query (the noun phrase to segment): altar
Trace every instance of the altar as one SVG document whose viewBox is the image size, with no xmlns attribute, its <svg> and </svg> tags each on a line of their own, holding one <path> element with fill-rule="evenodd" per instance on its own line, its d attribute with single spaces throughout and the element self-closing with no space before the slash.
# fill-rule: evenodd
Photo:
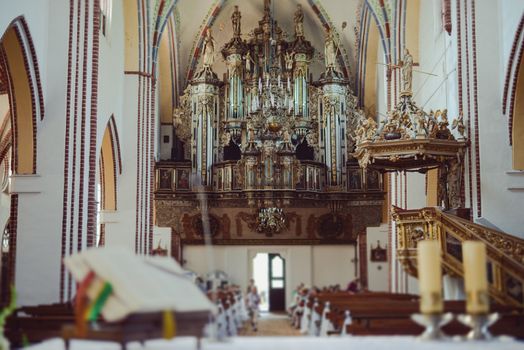
<svg viewBox="0 0 524 350">
<path fill-rule="evenodd" d="M 339 350 L 355 349 L 378 350 L 412 349 L 433 350 L 464 350 L 468 349 L 519 350 L 524 349 L 524 343 L 515 341 L 510 338 L 501 338 L 497 340 L 480 342 L 452 340 L 446 341 L 422 341 L 410 336 L 376 336 L 354 337 L 348 337 L 234 337 L 221 341 L 201 340 L 200 350 L 315 350 L 322 349 Z M 199 350 L 197 339 L 192 337 L 180 337 L 169 341 L 159 340 L 149 341 L 143 346 L 138 343 L 129 343 L 128 350 L 166 350 L 170 349 L 185 350 Z M 71 350 L 120 350 L 119 344 L 104 342 L 72 341 Z M 60 350 L 65 349 L 62 339 L 53 339 L 26 349 L 39 350 Z"/>
</svg>

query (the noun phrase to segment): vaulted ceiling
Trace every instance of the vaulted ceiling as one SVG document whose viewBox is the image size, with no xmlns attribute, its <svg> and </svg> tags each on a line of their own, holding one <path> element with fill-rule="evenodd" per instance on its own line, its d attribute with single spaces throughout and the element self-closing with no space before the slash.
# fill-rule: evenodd
<svg viewBox="0 0 524 350">
<path fill-rule="evenodd" d="M 341 61 L 352 78 L 355 73 L 356 58 L 355 47 L 356 37 L 358 32 L 360 9 L 364 0 L 272 0 L 271 5 L 273 15 L 280 26 L 288 36 L 288 40 L 292 40 L 294 31 L 293 17 L 298 4 L 302 5 L 304 16 L 304 25 L 306 37 L 313 45 L 317 54 L 311 65 L 311 71 L 316 79 L 324 68 L 322 55 L 324 48 L 325 27 L 330 26 L 340 35 L 342 56 Z M 250 33 L 258 24 L 263 15 L 264 0 L 179 0 L 176 5 L 177 21 L 177 34 L 179 42 L 180 75 L 184 85 L 192 70 L 200 67 L 198 51 L 201 36 L 206 26 L 210 26 L 219 49 L 232 37 L 231 15 L 235 5 L 239 6 L 242 16 L 241 24 L 243 37 L 248 40 Z M 220 77 L 226 70 L 224 61 L 220 57 L 215 62 L 214 70 Z M 342 25 L 345 21 L 347 25 L 344 30 Z"/>
<path fill-rule="evenodd" d="M 8 85 L 7 86 L 8 82 L 7 75 L 5 71 L 5 68 L 3 64 L 0 64 L 0 96 L 1 94 L 5 94 L 7 93 Z"/>
</svg>

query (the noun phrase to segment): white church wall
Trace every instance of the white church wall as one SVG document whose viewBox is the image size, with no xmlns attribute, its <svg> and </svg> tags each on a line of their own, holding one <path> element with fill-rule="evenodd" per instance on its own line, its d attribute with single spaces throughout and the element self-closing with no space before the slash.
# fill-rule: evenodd
<svg viewBox="0 0 524 350">
<path fill-rule="evenodd" d="M 407 188 L 406 192 L 407 196 L 406 198 L 407 202 L 406 209 L 415 209 L 424 207 L 427 205 L 426 198 L 426 178 L 425 174 L 409 172 L 410 173 L 406 173 L 407 179 Z"/>
<path fill-rule="evenodd" d="M 449 36 L 442 28 L 440 17 L 440 6 L 436 6 L 435 3 L 440 4 L 440 1 L 433 0 L 420 2 L 419 31 L 419 56 L 418 58 L 419 66 L 414 68 L 413 77 L 413 81 L 414 99 L 418 105 L 426 111 L 441 109 L 448 109 L 448 118 L 452 121 L 458 114 L 457 104 L 448 102 L 448 81 L 452 80 L 456 81 L 456 77 L 454 59 L 450 61 L 448 59 L 456 56 L 456 53 L 449 56 L 447 53 L 452 50 L 451 43 Z"/>
<path fill-rule="evenodd" d="M 501 29 L 500 38 L 500 42 L 502 46 L 502 61 L 504 68 L 500 75 L 499 80 L 501 84 L 504 84 L 505 74 L 511 52 L 511 50 L 515 35 L 524 10 L 524 6 L 522 0 L 504 0 L 498 2 L 500 17 L 502 19 L 499 23 Z"/>
<path fill-rule="evenodd" d="M 125 56 L 124 24 L 122 0 L 113 0 L 111 24 L 105 36 L 100 31 L 99 42 L 100 56 L 99 60 L 98 103 L 97 144 L 99 147 L 97 155 L 99 158 L 103 136 L 109 119 L 113 114 L 117 125 L 117 130 L 120 136 L 122 124 L 126 122 L 126 118 L 123 114 L 124 94 L 124 62 Z"/>
<path fill-rule="evenodd" d="M 137 93 L 139 76 L 135 74 L 123 74 L 124 70 L 124 21 L 122 0 L 118 0 L 113 3 L 113 22 L 110 36 L 105 45 L 108 54 L 117 48 L 112 45 L 121 45 L 118 61 L 119 71 L 114 74 L 120 74 L 113 83 L 108 83 L 107 89 L 113 88 L 121 92 L 119 100 L 107 106 L 107 113 L 114 113 L 120 144 L 122 167 L 122 174 L 117 177 L 117 210 L 111 216 L 111 222 L 106 223 L 106 246 L 120 246 L 135 251 L 136 217 L 139 213 L 136 202 L 137 170 L 137 130 L 138 110 Z M 115 112 L 111 111 L 113 107 Z"/>
<path fill-rule="evenodd" d="M 286 273 L 290 277 L 286 284 L 287 304 L 289 305 L 292 292 L 293 289 L 297 287 L 300 283 L 304 283 L 305 286 L 313 286 L 318 285 L 314 278 L 313 269 L 312 267 L 314 263 L 313 258 L 313 253 L 316 247 L 312 246 L 297 246 L 290 250 L 290 258 L 294 264 L 290 264 Z"/>
<path fill-rule="evenodd" d="M 123 115 L 120 121 L 120 126 L 119 131 L 122 162 L 122 173 L 118 178 L 118 190 L 117 194 L 118 202 L 117 211 L 113 217 L 113 221 L 110 225 L 106 225 L 106 246 L 119 246 L 126 247 L 134 251 L 135 247 L 135 239 L 134 234 L 136 230 L 135 226 L 136 224 L 135 218 L 137 214 L 136 203 L 136 179 L 137 167 L 136 163 L 137 155 L 136 149 L 137 119 L 137 114 L 136 101 L 132 103 L 125 99 L 123 109 Z M 124 78 L 124 96 L 133 96 L 136 92 L 138 88 L 138 77 L 135 75 L 126 75 Z"/>
<path fill-rule="evenodd" d="M 524 176 L 513 175 L 506 173 L 512 170 L 512 156 L 508 133 L 508 117 L 502 114 L 502 105 L 503 77 L 505 73 L 507 48 L 513 40 L 514 34 L 508 34 L 519 20 L 516 16 L 521 16 L 524 11 L 524 3 L 509 0 L 507 4 L 499 6 L 498 2 L 480 2 L 476 8 L 477 31 L 478 97 L 480 149 L 481 190 L 482 210 L 481 216 L 502 230 L 520 237 L 524 239 L 524 230 L 522 226 L 522 203 L 524 203 L 524 192 L 510 190 L 511 186 L 524 188 Z"/>
<path fill-rule="evenodd" d="M 307 286 L 317 286 L 321 287 L 338 283 L 344 288 L 354 277 L 354 268 L 351 261 L 354 256 L 354 246 L 213 246 L 212 251 L 213 268 L 225 271 L 231 277 L 231 282 L 238 284 L 244 291 L 251 276 L 252 266 L 252 259 L 259 253 L 279 253 L 286 261 L 286 302 L 289 306 L 294 288 L 302 282 Z M 184 246 L 183 250 L 184 268 L 195 272 L 200 275 L 204 275 L 211 270 L 207 259 L 208 253 L 206 246 Z"/>
<path fill-rule="evenodd" d="M 22 14 L 26 20 L 34 43 L 41 77 L 45 111 L 45 121 L 38 122 L 37 141 L 37 174 L 24 177 L 11 192 L 19 194 L 18 209 L 16 272 L 16 286 L 18 293 L 18 304 L 22 305 L 57 302 L 59 295 L 62 210 L 63 196 L 64 144 L 64 119 L 66 88 L 67 46 L 69 7 L 68 1 L 53 2 L 53 21 L 49 17 L 49 1 L 19 1 L 16 6 L 3 6 L 0 16 L 0 26 L 3 31 L 13 19 Z M 53 53 L 64 53 L 62 56 Z"/>
<path fill-rule="evenodd" d="M 389 291 L 388 280 L 388 269 L 389 267 L 388 262 L 375 262 L 371 260 L 371 249 L 377 247 L 377 243 L 380 242 L 380 247 L 385 249 L 388 244 L 388 224 L 383 224 L 378 227 L 368 227 L 366 232 L 367 236 L 367 255 L 368 277 L 368 289 L 371 291 Z"/>
<path fill-rule="evenodd" d="M 347 286 L 349 282 L 355 278 L 355 271 L 359 266 L 355 267 L 355 263 L 353 259 L 355 258 L 355 246 L 313 246 L 313 280 L 315 285 L 320 287 L 338 284 L 343 288 Z"/>
<path fill-rule="evenodd" d="M 7 193 L 3 192 L 0 195 L 0 209 L 1 207 L 0 214 L 0 228 L 3 230 L 5 227 L 9 218 L 10 201 L 10 197 Z"/>
<path fill-rule="evenodd" d="M 136 180 L 136 126 L 137 104 L 136 100 L 137 88 L 137 76 L 124 75 L 125 48 L 123 7 L 122 0 L 113 0 L 112 19 L 110 29 L 106 36 L 100 34 L 99 88 L 98 113 L 99 117 L 97 140 L 98 149 L 96 157 L 100 158 L 100 148 L 102 140 L 109 119 L 113 114 L 119 139 L 122 164 L 122 174 L 117 174 L 117 206 L 116 211 L 104 212 L 100 222 L 105 224 L 105 246 L 124 246 L 134 251 L 135 247 L 134 242 L 136 203 L 135 196 Z"/>
<path fill-rule="evenodd" d="M 167 160 L 171 159 L 171 153 L 174 135 L 173 134 L 173 126 L 169 124 L 160 124 L 160 143 L 159 147 L 160 153 L 160 160 Z"/>
</svg>

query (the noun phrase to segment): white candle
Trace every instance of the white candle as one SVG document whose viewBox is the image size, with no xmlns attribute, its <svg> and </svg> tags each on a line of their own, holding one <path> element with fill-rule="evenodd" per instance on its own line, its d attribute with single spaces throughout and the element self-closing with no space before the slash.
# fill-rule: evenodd
<svg viewBox="0 0 524 350">
<path fill-rule="evenodd" d="M 489 312 L 489 301 L 487 275 L 487 270 L 486 247 L 484 243 L 479 241 L 466 241 L 462 244 L 464 276 L 466 296 L 466 311 L 470 314 L 481 314 Z"/>
<path fill-rule="evenodd" d="M 440 245 L 438 240 L 424 240 L 418 242 L 417 247 L 418 269 L 419 289 L 421 298 L 420 301 L 420 311 L 424 314 L 431 314 L 440 313 L 443 311 L 442 288 L 442 281 L 440 255 Z"/>
</svg>

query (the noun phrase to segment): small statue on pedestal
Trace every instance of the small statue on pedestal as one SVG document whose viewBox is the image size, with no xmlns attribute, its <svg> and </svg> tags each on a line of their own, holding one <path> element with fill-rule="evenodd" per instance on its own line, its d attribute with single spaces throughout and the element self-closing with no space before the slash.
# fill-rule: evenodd
<svg viewBox="0 0 524 350">
<path fill-rule="evenodd" d="M 301 5 L 299 4 L 298 3 L 297 8 L 297 9 L 294 15 L 295 33 L 295 38 L 304 37 L 304 33 L 303 24 L 304 16 Z"/>
<path fill-rule="evenodd" d="M 240 37 L 241 35 L 241 14 L 237 5 L 235 5 L 235 9 L 231 17 L 233 27 L 233 31 L 234 37 Z"/>
<path fill-rule="evenodd" d="M 326 35 L 325 47 L 324 50 L 325 65 L 327 69 L 331 69 L 330 68 L 334 69 L 336 66 L 336 54 L 337 48 L 332 31 L 329 28 Z"/>
<path fill-rule="evenodd" d="M 214 62 L 214 55 L 215 45 L 216 43 L 211 33 L 211 29 L 207 29 L 206 36 L 204 40 L 203 59 L 203 67 L 206 68 L 211 68 Z"/>
</svg>

